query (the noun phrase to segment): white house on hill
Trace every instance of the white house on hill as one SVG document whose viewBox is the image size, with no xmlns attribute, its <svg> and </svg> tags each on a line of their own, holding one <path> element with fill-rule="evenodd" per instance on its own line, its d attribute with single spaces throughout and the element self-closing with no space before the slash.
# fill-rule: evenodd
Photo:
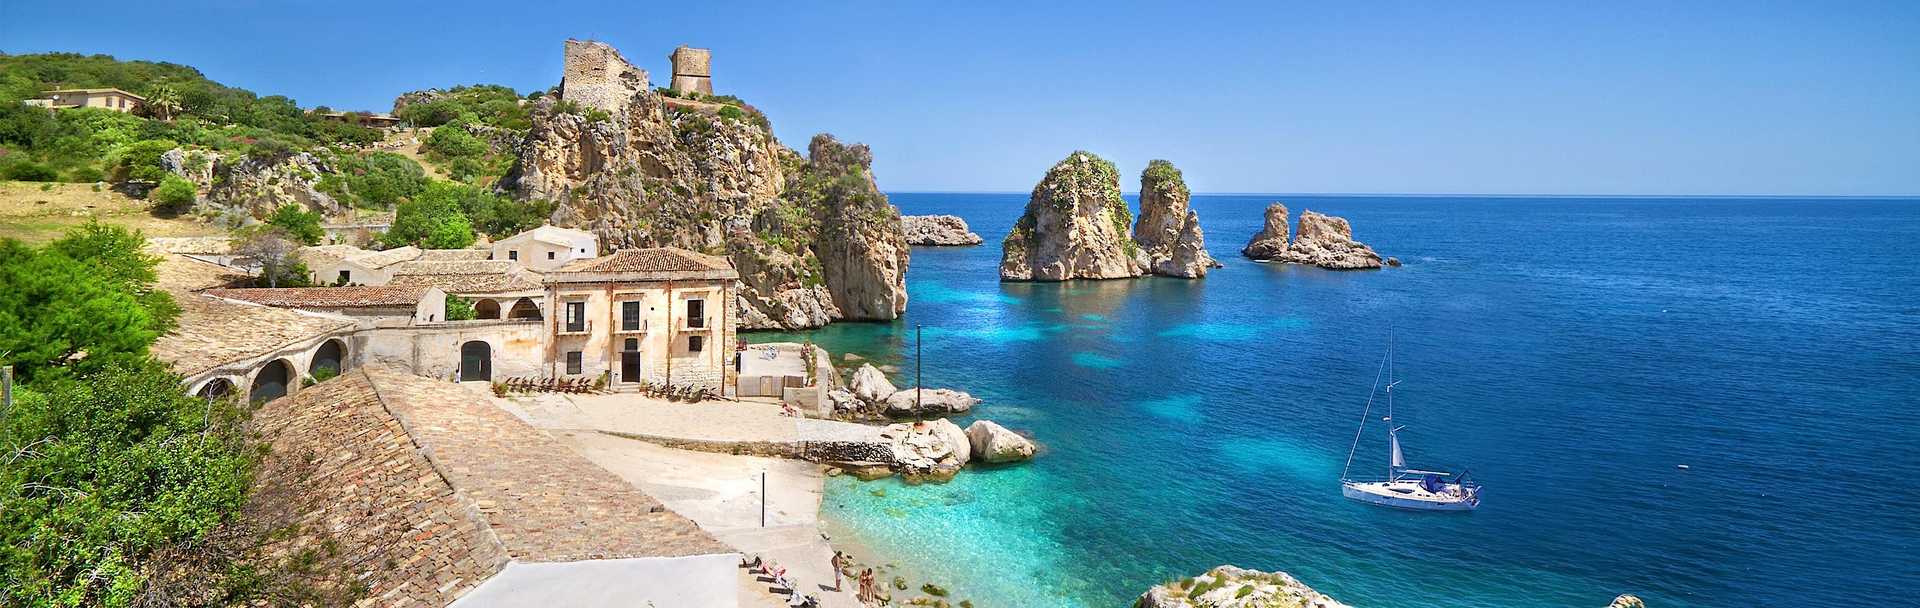
<svg viewBox="0 0 1920 608">
<path fill-rule="evenodd" d="M 594 233 L 545 225 L 503 239 L 492 244 L 493 259 L 518 261 L 528 268 L 543 272 L 558 268 L 574 260 L 595 258 L 599 255 L 598 240 Z"/>
</svg>

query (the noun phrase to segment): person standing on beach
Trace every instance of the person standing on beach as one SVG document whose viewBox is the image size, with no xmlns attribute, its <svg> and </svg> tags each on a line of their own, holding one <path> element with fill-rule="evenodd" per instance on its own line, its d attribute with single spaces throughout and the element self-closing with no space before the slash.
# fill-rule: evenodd
<svg viewBox="0 0 1920 608">
<path fill-rule="evenodd" d="M 842 584 L 843 570 L 845 563 L 845 558 L 842 552 L 835 551 L 830 561 L 835 581 L 833 589 L 836 591 L 842 591 Z"/>
</svg>

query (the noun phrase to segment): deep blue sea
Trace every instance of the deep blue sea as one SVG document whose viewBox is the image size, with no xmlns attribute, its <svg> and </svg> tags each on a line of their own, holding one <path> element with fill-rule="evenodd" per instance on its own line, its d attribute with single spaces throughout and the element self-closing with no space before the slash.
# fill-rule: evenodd
<svg viewBox="0 0 1920 608">
<path fill-rule="evenodd" d="M 1026 194 L 897 194 L 891 198 L 907 214 L 960 214 L 989 242 L 974 248 L 915 248 L 908 277 L 910 310 L 900 323 L 840 323 L 810 334 L 820 345 L 902 367 L 895 384 L 912 385 L 914 327 L 923 326 L 926 385 L 962 388 L 986 400 L 974 413 L 1030 434 L 1046 447 L 1029 465 L 967 471 L 945 486 L 831 479 L 823 511 L 831 527 L 980 606 L 1124 606 L 1148 586 L 1224 564 L 1287 572 L 1354 606 L 1603 607 L 1616 593 L 1637 593 L 1653 607 L 1908 605 L 1920 581 L 1920 242 L 1920 200 L 1199 195 L 1195 200 L 1213 254 L 1227 265 L 1203 280 L 1153 279 L 1048 284 L 998 282 L 999 242 L 1023 208 Z M 1343 500 L 1336 484 L 1392 324 L 1398 343 L 1398 417 L 1410 465 L 1472 471 L 1485 485 L 1483 507 L 1470 514 L 1407 513 Z M 1358 239 L 1405 262 L 1404 268 L 1350 272 L 1255 264 L 1238 255 L 1271 200 L 1351 219 Z M 1385 467 L 1384 436 L 1371 424 L 1354 467 L 1366 475 Z M 793 337 L 756 333 L 755 342 Z"/>
</svg>

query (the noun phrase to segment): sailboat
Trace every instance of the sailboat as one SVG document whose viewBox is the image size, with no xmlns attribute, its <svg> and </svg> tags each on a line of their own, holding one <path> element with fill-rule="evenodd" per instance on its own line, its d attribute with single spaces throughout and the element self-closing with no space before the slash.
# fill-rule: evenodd
<svg viewBox="0 0 1920 608">
<path fill-rule="evenodd" d="M 1407 427 L 1394 424 L 1394 389 L 1400 382 L 1394 378 L 1393 365 L 1394 346 L 1390 331 L 1388 350 L 1381 366 L 1386 376 L 1387 414 L 1382 420 L 1386 429 L 1389 449 L 1388 471 L 1384 479 L 1363 480 L 1350 478 L 1348 474 L 1374 400 L 1375 390 L 1371 392 L 1341 477 L 1342 494 L 1345 498 L 1377 505 L 1414 510 L 1453 511 L 1468 511 L 1479 507 L 1481 486 L 1472 481 L 1468 472 L 1457 475 L 1447 472 L 1410 468 L 1406 464 L 1398 433 Z M 1375 386 L 1378 390 L 1380 378 L 1377 372 Z"/>
</svg>

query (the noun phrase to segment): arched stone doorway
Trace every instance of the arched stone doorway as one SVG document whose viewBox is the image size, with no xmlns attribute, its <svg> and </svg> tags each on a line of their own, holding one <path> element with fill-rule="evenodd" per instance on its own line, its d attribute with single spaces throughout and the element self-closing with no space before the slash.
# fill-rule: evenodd
<svg viewBox="0 0 1920 608">
<path fill-rule="evenodd" d="M 501 319 L 501 308 L 497 301 L 490 299 L 481 299 L 474 303 L 475 319 Z"/>
<path fill-rule="evenodd" d="M 262 367 L 253 380 L 248 396 L 249 402 L 260 402 L 267 401 L 287 395 L 290 391 L 290 384 L 294 376 L 293 366 L 283 359 L 276 359 Z"/>
<path fill-rule="evenodd" d="M 537 304 L 530 298 L 522 298 L 516 301 L 509 313 L 509 318 L 513 320 L 542 320 L 543 317 Z"/>
<path fill-rule="evenodd" d="M 334 377 L 345 371 L 345 348 L 343 343 L 335 338 L 323 343 L 314 353 L 307 373 L 318 380 Z"/>
<path fill-rule="evenodd" d="M 459 381 L 491 381 L 491 346 L 484 341 L 471 341 L 463 344 L 460 349 L 461 353 L 459 373 Z"/>
<path fill-rule="evenodd" d="M 225 378 L 216 378 L 205 382 L 195 394 L 203 399 L 217 399 L 228 396 L 234 392 L 236 387 L 232 381 Z"/>
</svg>

